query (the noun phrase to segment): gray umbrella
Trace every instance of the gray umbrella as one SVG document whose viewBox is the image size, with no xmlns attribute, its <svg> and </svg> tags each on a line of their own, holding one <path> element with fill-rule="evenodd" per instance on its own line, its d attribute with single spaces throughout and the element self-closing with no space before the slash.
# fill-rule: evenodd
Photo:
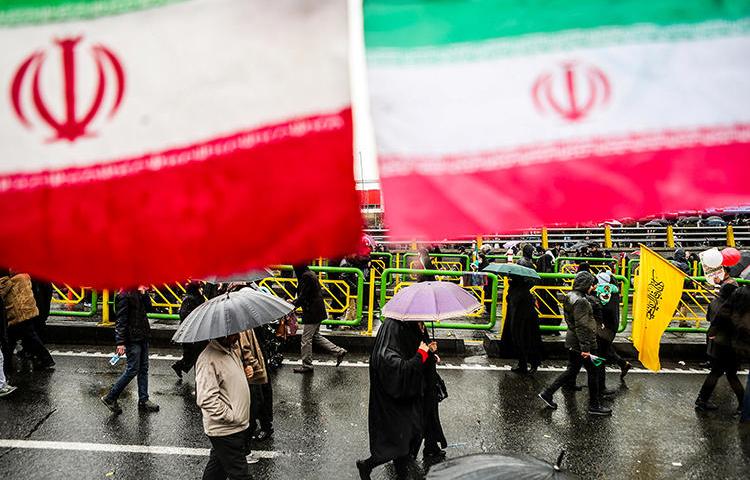
<svg viewBox="0 0 750 480">
<path fill-rule="evenodd" d="M 191 343 L 223 337 L 273 322 L 287 315 L 294 309 L 293 305 L 272 295 L 248 288 L 244 288 L 239 291 L 220 295 L 202 304 L 191 313 L 179 327 L 172 338 L 175 343 Z"/>
<path fill-rule="evenodd" d="M 224 283 L 248 283 L 257 282 L 265 278 L 273 276 L 273 272 L 267 268 L 263 268 L 258 270 L 252 270 L 247 272 L 239 273 L 223 277 L 212 276 L 201 279 L 205 282 L 215 284 Z"/>
<path fill-rule="evenodd" d="M 561 471 L 561 464 L 564 453 L 562 451 L 555 466 L 527 455 L 503 454 L 475 454 L 448 460 L 431 468 L 426 480 L 551 480 L 574 479 L 579 477 Z"/>
</svg>

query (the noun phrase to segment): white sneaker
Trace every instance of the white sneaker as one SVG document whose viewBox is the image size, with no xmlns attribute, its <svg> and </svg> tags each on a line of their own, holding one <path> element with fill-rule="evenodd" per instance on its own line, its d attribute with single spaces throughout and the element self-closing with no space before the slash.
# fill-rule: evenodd
<svg viewBox="0 0 750 480">
<path fill-rule="evenodd" d="M 257 457 L 252 453 L 246 456 L 246 460 L 248 464 L 253 464 L 258 463 L 260 459 Z"/>
<path fill-rule="evenodd" d="M 2 388 L 0 388 L 0 397 L 3 397 L 8 395 L 12 393 L 16 390 L 17 390 L 17 387 L 9 385 L 7 385 Z"/>
</svg>

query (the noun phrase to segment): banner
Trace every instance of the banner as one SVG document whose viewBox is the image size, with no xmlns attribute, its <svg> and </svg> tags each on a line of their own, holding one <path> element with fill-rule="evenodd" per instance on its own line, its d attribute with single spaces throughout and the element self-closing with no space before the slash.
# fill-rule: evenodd
<svg viewBox="0 0 750 480">
<path fill-rule="evenodd" d="M 271 264 L 346 254 L 358 246 L 361 222 L 353 175 L 352 124 L 349 88 L 347 6 L 346 0 L 274 0 L 153 0 L 39 1 L 13 0 L 0 3 L 0 130 L 0 265 L 75 285 L 113 287 L 233 273 Z"/>
<path fill-rule="evenodd" d="M 639 360 L 647 368 L 654 371 L 660 370 L 659 351 L 661 337 L 672 320 L 680 301 L 686 276 L 683 272 L 659 255 L 641 244 L 640 251 L 640 263 L 638 273 L 635 279 L 635 288 L 633 308 L 632 337 L 634 346 L 639 353 Z"/>
<path fill-rule="evenodd" d="M 364 14 L 368 77 L 386 217 L 392 235 L 433 240 L 559 224 L 569 225 L 664 212 L 739 204 L 750 200 L 750 169 L 745 167 L 750 155 L 750 54 L 750 0 L 707 1 L 592 0 L 573 2 L 562 0 L 461 0 L 393 2 L 385 0 L 364 0 Z"/>
</svg>

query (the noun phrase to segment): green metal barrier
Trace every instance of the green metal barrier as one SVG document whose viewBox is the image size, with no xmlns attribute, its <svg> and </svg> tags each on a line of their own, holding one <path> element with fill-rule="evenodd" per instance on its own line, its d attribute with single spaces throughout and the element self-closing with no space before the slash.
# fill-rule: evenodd
<svg viewBox="0 0 750 480">
<path fill-rule="evenodd" d="M 591 266 L 592 270 L 604 270 L 600 267 L 612 265 L 610 269 L 612 272 L 616 272 L 619 265 L 619 260 L 615 258 L 601 257 L 559 257 L 555 259 L 555 273 L 567 273 L 560 271 L 562 261 L 574 262 L 576 265 L 586 261 Z"/>
<path fill-rule="evenodd" d="M 620 275 L 613 275 L 614 278 L 621 283 L 620 293 L 621 299 L 621 303 L 620 324 L 618 329 L 618 333 L 623 332 L 626 328 L 628 323 L 629 299 L 631 284 L 627 277 Z M 546 273 L 539 273 L 541 279 L 564 280 L 573 280 L 576 274 Z M 557 326 L 551 325 L 540 325 L 540 330 L 545 331 L 565 331 L 569 328 L 564 325 Z M 536 294 L 536 292 L 542 291 L 549 286 L 538 285 L 532 288 L 532 293 Z M 571 290 L 571 285 L 565 286 L 554 286 L 554 290 Z M 554 296 L 557 302 L 559 310 L 562 306 L 556 296 Z"/>
<path fill-rule="evenodd" d="M 364 295 L 364 274 L 362 270 L 351 267 L 331 267 L 309 266 L 310 270 L 314 272 L 327 273 L 355 273 L 357 278 L 356 314 L 354 319 L 348 320 L 329 319 L 322 322 L 325 325 L 357 326 L 361 324 L 362 318 Z M 280 265 L 272 267 L 279 270 L 291 270 L 294 268 L 289 265 Z M 297 279 L 289 279 L 295 282 Z M 300 324 L 302 323 L 299 317 Z"/>
<path fill-rule="evenodd" d="M 92 317 L 96 315 L 98 311 L 98 294 L 96 290 L 91 290 L 91 305 L 89 310 L 85 311 L 63 310 L 50 310 L 49 314 L 52 316 L 81 317 Z"/>
<path fill-rule="evenodd" d="M 488 323 L 482 324 L 453 323 L 437 322 L 425 322 L 426 326 L 438 328 L 463 329 L 468 330 L 492 330 L 496 323 L 497 312 L 498 282 L 498 276 L 493 273 L 484 272 L 481 274 L 490 278 L 492 289 L 492 298 Z M 460 277 L 470 272 L 460 272 L 436 270 L 411 269 L 397 268 L 391 268 L 384 271 L 381 280 L 380 305 L 385 305 L 387 297 L 387 292 L 388 278 L 392 275 L 406 275 L 421 274 Z M 381 320 L 382 322 L 383 316 L 381 311 Z"/>
<path fill-rule="evenodd" d="M 464 271 L 468 271 L 470 266 L 471 260 L 469 255 L 463 254 L 437 253 L 430 253 L 429 256 L 436 259 L 447 258 L 462 259 L 463 261 L 462 267 Z M 418 257 L 419 254 L 414 252 L 406 252 L 402 257 L 402 265 L 399 265 L 400 268 L 409 269 L 409 258 L 414 257 Z M 444 270 L 440 270 L 439 275 L 444 275 Z"/>
</svg>

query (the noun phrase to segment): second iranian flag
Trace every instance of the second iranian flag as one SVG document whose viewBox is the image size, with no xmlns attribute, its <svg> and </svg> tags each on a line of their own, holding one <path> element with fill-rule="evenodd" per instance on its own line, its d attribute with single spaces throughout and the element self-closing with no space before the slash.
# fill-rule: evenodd
<svg viewBox="0 0 750 480">
<path fill-rule="evenodd" d="M 657 1 L 501 1 L 413 1 L 405 5 L 375 0 L 365 2 L 365 23 L 369 81 L 387 220 L 397 235 L 438 238 L 512 230 L 554 223 L 572 223 L 738 203 L 750 200 L 750 169 L 744 167 L 750 155 L 750 2 L 744 0 L 722 2 L 663 0 Z"/>
</svg>

